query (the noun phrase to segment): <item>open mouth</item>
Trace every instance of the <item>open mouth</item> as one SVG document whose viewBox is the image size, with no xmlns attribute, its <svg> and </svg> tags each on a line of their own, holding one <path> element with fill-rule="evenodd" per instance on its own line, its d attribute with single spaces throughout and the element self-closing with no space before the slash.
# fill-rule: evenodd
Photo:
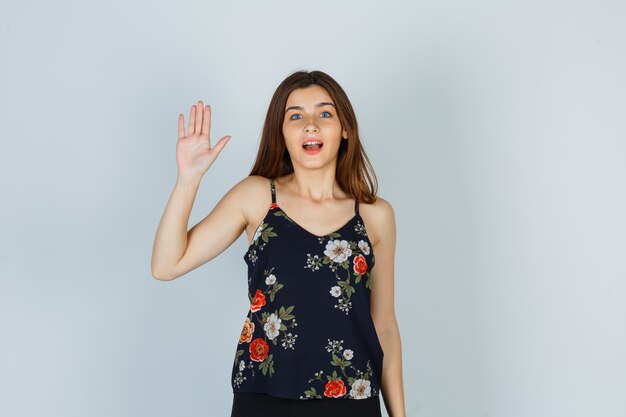
<svg viewBox="0 0 626 417">
<path fill-rule="evenodd" d="M 302 145 L 305 150 L 315 150 L 319 149 L 323 147 L 323 143 L 319 141 L 307 141 Z"/>
</svg>

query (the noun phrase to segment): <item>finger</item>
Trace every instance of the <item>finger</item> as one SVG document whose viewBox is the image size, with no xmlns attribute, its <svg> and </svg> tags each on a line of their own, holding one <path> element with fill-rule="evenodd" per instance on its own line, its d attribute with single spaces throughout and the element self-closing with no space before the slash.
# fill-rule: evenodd
<svg viewBox="0 0 626 417">
<path fill-rule="evenodd" d="M 203 101 L 198 101 L 197 115 L 195 123 L 195 131 L 196 133 L 200 133 L 204 114 L 204 106 L 202 102 Z"/>
<path fill-rule="evenodd" d="M 231 136 L 224 136 L 217 142 L 216 146 L 211 149 L 217 149 L 218 154 L 220 153 L 226 144 L 230 140 Z"/>
<path fill-rule="evenodd" d="M 188 127 L 188 135 L 195 133 L 195 124 L 196 106 L 192 105 L 190 112 L 190 117 Z"/>
<path fill-rule="evenodd" d="M 202 124 L 202 128 L 201 133 L 204 134 L 208 134 L 210 130 L 211 120 L 211 110 L 210 105 L 207 105 L 205 110 L 204 119 Z"/>
<path fill-rule="evenodd" d="M 184 117 L 182 113 L 180 113 L 178 119 L 178 138 L 180 139 L 185 137 L 184 121 Z"/>
</svg>

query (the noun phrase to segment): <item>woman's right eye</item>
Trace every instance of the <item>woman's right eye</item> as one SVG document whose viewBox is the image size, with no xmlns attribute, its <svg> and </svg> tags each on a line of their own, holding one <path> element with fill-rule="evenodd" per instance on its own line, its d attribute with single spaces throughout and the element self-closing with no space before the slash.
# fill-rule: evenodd
<svg viewBox="0 0 626 417">
<path fill-rule="evenodd" d="M 292 120 L 296 120 L 292 118 L 295 116 L 300 116 L 300 115 L 296 113 L 297 114 L 293 114 L 290 118 Z"/>
</svg>

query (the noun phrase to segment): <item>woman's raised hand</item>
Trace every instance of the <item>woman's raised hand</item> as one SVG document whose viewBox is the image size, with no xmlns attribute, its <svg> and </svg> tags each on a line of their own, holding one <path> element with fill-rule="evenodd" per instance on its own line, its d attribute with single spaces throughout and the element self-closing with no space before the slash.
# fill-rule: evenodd
<svg viewBox="0 0 626 417">
<path fill-rule="evenodd" d="M 201 100 L 198 104 L 191 107 L 187 136 L 185 133 L 184 122 L 184 117 L 181 113 L 178 118 L 178 138 L 176 148 L 176 156 L 179 177 L 186 179 L 204 175 L 216 159 L 219 154 L 231 137 L 228 135 L 222 137 L 212 148 L 210 142 L 211 112 L 210 105 L 204 106 Z"/>
</svg>

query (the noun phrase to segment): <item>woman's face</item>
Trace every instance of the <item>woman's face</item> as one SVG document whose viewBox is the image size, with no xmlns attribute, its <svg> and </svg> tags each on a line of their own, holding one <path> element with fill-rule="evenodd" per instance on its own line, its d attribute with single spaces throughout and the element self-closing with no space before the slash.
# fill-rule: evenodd
<svg viewBox="0 0 626 417">
<path fill-rule="evenodd" d="M 340 143 L 343 138 L 347 138 L 347 131 L 342 128 L 333 101 L 327 91 L 319 85 L 312 85 L 308 87 L 297 89 L 291 92 L 286 103 L 283 130 L 286 146 L 293 163 L 311 168 L 320 167 L 336 159 Z M 321 146 L 316 145 L 307 149 L 304 145 L 308 142 L 321 142 Z"/>
</svg>

